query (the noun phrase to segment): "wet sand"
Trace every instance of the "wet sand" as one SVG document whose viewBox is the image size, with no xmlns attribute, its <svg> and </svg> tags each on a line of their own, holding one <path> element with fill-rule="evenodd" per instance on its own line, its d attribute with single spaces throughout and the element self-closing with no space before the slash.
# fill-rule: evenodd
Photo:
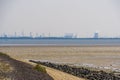
<svg viewBox="0 0 120 80">
<path fill-rule="evenodd" d="M 48 62 L 61 63 L 70 64 L 78 66 L 82 66 L 97 67 L 101 68 L 110 69 L 118 71 L 119 68 L 120 70 L 120 46 L 79 46 L 75 47 L 74 45 L 74 47 L 70 46 L 69 47 L 63 46 L 15 46 L 11 47 L 13 46 L 10 46 L 6 47 L 0 47 L 0 52 L 4 52 L 8 54 L 14 58 L 18 59 L 19 60 L 27 60 L 31 59 L 35 60 L 50 61 Z"/>
</svg>

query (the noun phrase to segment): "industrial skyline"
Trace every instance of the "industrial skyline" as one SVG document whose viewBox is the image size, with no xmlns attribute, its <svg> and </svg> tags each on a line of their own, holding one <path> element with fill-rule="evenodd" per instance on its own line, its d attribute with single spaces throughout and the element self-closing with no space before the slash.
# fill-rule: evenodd
<svg viewBox="0 0 120 80">
<path fill-rule="evenodd" d="M 57 36 L 50 33 L 40 33 L 42 34 L 31 32 L 27 33 L 23 32 L 19 33 L 15 32 L 12 34 L 8 34 L 6 33 L 0 34 L 0 37 L 29 37 L 33 38 L 38 37 L 44 38 L 45 37 L 52 37 L 56 38 L 54 37 L 59 38 L 120 38 L 120 36 L 116 36 L 112 37 L 111 35 L 111 37 L 105 36 L 107 37 L 102 36 L 98 36 L 101 34 L 97 32 L 94 32 L 92 36 L 86 37 L 82 37 L 78 35 L 80 34 L 70 33 L 66 33 L 59 35 L 57 35 Z"/>
<path fill-rule="evenodd" d="M 120 36 L 120 0 L 51 0 L 53 1 L 49 0 L 0 0 L 0 34 L 7 33 L 5 34 L 11 35 L 15 33 L 16 31 L 17 35 L 21 35 L 21 32 L 26 32 L 22 35 L 29 35 L 29 32 L 34 32 L 34 35 L 40 34 L 44 33 L 44 35 L 50 34 L 54 36 L 61 36 L 65 34 L 63 33 L 73 33 L 78 35 L 78 37 L 91 37 L 95 36 L 93 34 L 94 32 L 98 32 L 100 37 L 115 37 Z"/>
<path fill-rule="evenodd" d="M 22 32 L 18 34 L 17 32 L 12 33 L 14 34 L 9 34 L 5 33 L 1 34 L 1 37 L 60 37 L 73 38 L 77 38 L 78 37 L 77 34 L 71 33 L 66 33 L 62 35 L 56 35 L 58 36 L 53 35 L 50 33 L 40 33 L 42 34 L 30 32 L 28 33 Z"/>
</svg>

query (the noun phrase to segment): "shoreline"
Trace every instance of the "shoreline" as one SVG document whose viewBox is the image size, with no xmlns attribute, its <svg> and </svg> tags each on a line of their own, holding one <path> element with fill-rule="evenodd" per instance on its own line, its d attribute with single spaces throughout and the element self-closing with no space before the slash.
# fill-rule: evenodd
<svg viewBox="0 0 120 80">
<path fill-rule="evenodd" d="M 33 60 L 31 61 L 42 62 L 46 62 L 44 63 L 48 62 L 56 64 L 66 65 L 70 66 L 81 67 L 89 68 L 95 70 L 102 70 L 108 72 L 113 72 L 120 73 L 120 69 L 119 68 L 115 68 L 111 66 L 97 66 L 93 64 L 81 63 L 83 64 L 76 64 L 63 62 L 58 62 L 47 60 Z M 27 61 L 29 61 L 28 59 Z"/>
<path fill-rule="evenodd" d="M 60 63 L 61 62 L 68 63 L 72 65 L 77 65 L 81 66 L 81 65 L 85 66 L 99 68 L 97 67 L 108 69 L 106 70 L 116 69 L 117 72 L 117 69 L 120 69 L 120 63 L 119 65 L 120 59 L 120 46 L 100 46 L 96 45 L 98 46 L 5 46 L 0 47 L 0 52 L 2 52 L 6 53 L 12 57 L 19 60 L 43 60 L 43 61 L 47 60 L 49 62 L 53 61 L 56 62 Z"/>
<path fill-rule="evenodd" d="M 119 43 L 118 45 L 114 44 L 115 45 L 109 44 L 86 44 L 82 45 L 78 44 L 79 45 L 75 44 L 71 45 L 72 44 L 65 44 L 67 45 L 63 44 L 0 44 L 0 47 L 120 47 Z"/>
<path fill-rule="evenodd" d="M 80 77 L 85 78 L 91 80 L 101 79 L 110 80 L 108 79 L 113 80 L 119 80 L 120 78 L 120 73 L 116 75 L 116 73 L 112 72 L 107 72 L 103 70 L 93 70 L 89 68 L 85 67 L 72 66 L 65 64 L 61 64 L 48 62 L 44 62 L 32 60 L 28 60 L 31 62 L 39 64 L 52 68 L 65 72 L 73 75 L 82 78 Z"/>
</svg>

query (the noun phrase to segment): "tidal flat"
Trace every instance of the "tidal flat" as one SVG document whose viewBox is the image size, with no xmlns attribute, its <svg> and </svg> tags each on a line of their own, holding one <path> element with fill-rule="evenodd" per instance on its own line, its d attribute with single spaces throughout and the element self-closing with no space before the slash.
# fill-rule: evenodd
<svg viewBox="0 0 120 80">
<path fill-rule="evenodd" d="M 0 47 L 0 52 L 2 52 L 6 53 L 12 57 L 16 59 L 24 61 L 29 60 L 36 60 L 52 62 L 56 63 L 60 63 L 78 66 L 84 66 L 88 67 L 99 68 L 109 70 L 118 71 L 119 73 L 120 67 L 120 46 L 3 46 L 5 47 Z"/>
</svg>

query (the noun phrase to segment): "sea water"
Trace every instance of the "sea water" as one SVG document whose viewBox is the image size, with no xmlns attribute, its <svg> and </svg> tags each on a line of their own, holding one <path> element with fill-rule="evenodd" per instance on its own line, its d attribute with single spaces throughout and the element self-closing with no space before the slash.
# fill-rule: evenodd
<svg viewBox="0 0 120 80">
<path fill-rule="evenodd" d="M 50 45 L 55 46 L 79 46 L 90 45 L 94 45 L 92 46 L 97 45 L 120 45 L 120 39 L 0 39 L 0 46 L 22 46 L 20 45 L 25 46 L 29 46 L 27 45 L 31 46 L 29 45 L 34 46 L 50 46 L 48 45 L 52 46 Z"/>
</svg>

